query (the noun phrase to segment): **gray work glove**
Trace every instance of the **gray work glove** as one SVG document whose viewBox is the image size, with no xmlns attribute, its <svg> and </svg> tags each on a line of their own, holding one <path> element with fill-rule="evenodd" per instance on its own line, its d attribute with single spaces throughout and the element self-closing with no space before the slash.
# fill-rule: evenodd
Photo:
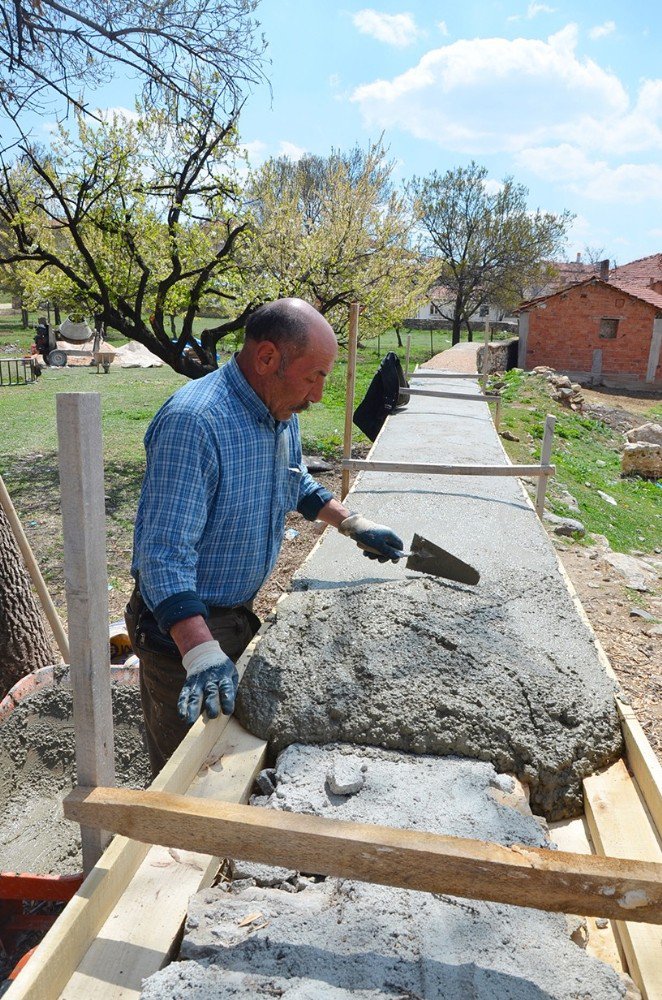
<svg viewBox="0 0 662 1000">
<path fill-rule="evenodd" d="M 209 718 L 216 718 L 221 711 L 226 715 L 231 715 L 234 710 L 236 692 L 239 678 L 234 664 L 222 651 L 219 643 L 215 639 L 200 644 L 188 651 L 181 660 L 188 675 L 178 699 L 178 712 L 189 724 L 193 724 L 201 713 L 203 706 Z"/>
<path fill-rule="evenodd" d="M 401 557 L 404 545 L 401 539 L 388 527 L 371 521 L 358 514 L 352 514 L 341 522 L 339 529 L 340 533 L 353 539 L 364 551 L 364 555 L 379 562 L 384 563 L 390 560 L 396 564 Z"/>
</svg>

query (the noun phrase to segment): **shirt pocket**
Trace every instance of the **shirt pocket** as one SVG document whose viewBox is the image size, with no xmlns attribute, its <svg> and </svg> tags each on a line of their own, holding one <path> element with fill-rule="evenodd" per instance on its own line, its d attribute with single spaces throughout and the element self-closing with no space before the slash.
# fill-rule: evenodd
<svg viewBox="0 0 662 1000">
<path fill-rule="evenodd" d="M 285 474 L 282 497 L 283 503 L 283 509 L 285 513 L 296 510 L 299 499 L 299 495 L 303 474 L 303 468 L 296 466 L 291 466 L 285 470 Z"/>
</svg>

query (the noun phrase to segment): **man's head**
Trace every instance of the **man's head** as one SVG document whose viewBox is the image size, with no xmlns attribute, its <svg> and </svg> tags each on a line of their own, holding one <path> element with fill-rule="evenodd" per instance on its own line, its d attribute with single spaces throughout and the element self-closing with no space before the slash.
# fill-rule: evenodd
<svg viewBox="0 0 662 1000">
<path fill-rule="evenodd" d="M 238 363 L 246 379 L 277 420 L 287 420 L 296 412 L 304 411 L 311 403 L 321 400 L 326 377 L 330 374 L 337 355 L 337 342 L 332 328 L 315 308 L 301 299 L 285 298 L 265 304 L 252 314 L 246 325 L 244 346 L 238 356 Z"/>
</svg>

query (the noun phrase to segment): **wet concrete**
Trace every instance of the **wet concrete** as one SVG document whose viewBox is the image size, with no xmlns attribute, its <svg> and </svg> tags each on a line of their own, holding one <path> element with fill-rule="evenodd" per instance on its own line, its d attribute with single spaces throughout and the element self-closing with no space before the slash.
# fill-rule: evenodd
<svg viewBox="0 0 662 1000">
<path fill-rule="evenodd" d="M 571 940 L 569 926 L 562 915 L 503 905 L 397 889 L 332 878 L 318 880 L 281 870 L 271 879 L 265 867 L 240 864 L 241 879 L 229 887 L 204 890 L 192 899 L 179 961 L 146 980 L 142 1000 L 218 1000 L 280 996 L 298 1000 L 398 997 L 453 1000 L 567 1000 L 571 997 L 612 1000 L 626 996 L 626 985 L 613 969 L 592 958 Z M 337 818 L 511 843 L 548 844 L 545 827 L 532 816 L 512 777 L 497 774 L 489 764 L 453 758 L 442 759 L 345 746 L 319 747 L 291 746 L 278 760 L 275 793 L 258 804 Z M 365 778 L 358 793 L 340 796 L 330 791 L 329 776 L 341 772 L 361 773 Z"/>
<path fill-rule="evenodd" d="M 476 589 L 407 573 L 403 566 L 369 562 L 349 540 L 330 530 L 295 579 L 295 592 L 279 605 L 277 618 L 250 664 L 240 688 L 236 714 L 247 728 L 270 741 L 274 752 L 295 741 L 321 743 L 339 739 L 421 752 L 454 753 L 491 761 L 500 769 L 511 769 L 531 785 L 533 807 L 553 819 L 581 813 L 581 777 L 619 757 L 622 746 L 611 681 L 606 677 L 589 633 L 570 596 L 548 537 L 515 478 L 435 476 L 364 472 L 347 502 L 350 508 L 396 529 L 408 546 L 415 531 L 478 567 L 482 578 Z M 371 456 L 378 460 L 490 465 L 507 463 L 485 402 L 413 397 L 406 409 L 390 418 Z M 444 391 L 470 392 L 472 380 L 443 380 Z"/>
<path fill-rule="evenodd" d="M 0 728 L 0 869 L 41 874 L 70 874 L 80 871 L 82 865 L 79 826 L 64 819 L 62 815 L 62 797 L 75 783 L 75 751 L 71 692 L 62 673 L 55 685 L 41 690 L 20 702 Z M 114 686 L 112 690 L 115 736 L 115 752 L 117 783 L 133 787 L 143 787 L 148 783 L 149 766 L 143 740 L 140 701 L 138 688 Z"/>
<path fill-rule="evenodd" d="M 488 586 L 478 590 L 449 585 L 429 577 L 363 587 L 293 594 L 280 607 L 277 626 L 270 628 L 247 669 L 236 713 L 244 725 L 270 742 L 275 752 L 294 742 L 318 743 L 342 741 L 437 755 L 456 754 L 493 763 L 500 770 L 513 772 L 530 786 L 533 810 L 555 819 L 582 812 L 581 778 L 620 754 L 620 735 L 613 724 L 613 693 L 594 669 L 594 651 L 589 634 L 573 620 L 560 619 L 554 635 L 531 632 L 527 609 L 531 574 L 524 574 L 506 601 Z M 561 579 L 546 581 L 551 598 L 563 600 Z M 360 622 L 360 628 L 340 627 L 342 623 Z"/>
</svg>

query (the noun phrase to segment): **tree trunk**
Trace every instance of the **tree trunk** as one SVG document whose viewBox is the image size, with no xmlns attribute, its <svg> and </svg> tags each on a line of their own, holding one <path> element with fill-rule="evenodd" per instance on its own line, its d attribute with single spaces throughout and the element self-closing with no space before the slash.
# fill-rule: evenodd
<svg viewBox="0 0 662 1000">
<path fill-rule="evenodd" d="M 54 325 L 60 325 L 61 321 L 61 315 L 59 306 L 55 301 L 53 304 Z"/>
<path fill-rule="evenodd" d="M 403 345 L 399 327 L 394 327 L 397 339 L 397 343 L 398 347 L 402 348 L 404 346 Z"/>
<path fill-rule="evenodd" d="M 28 574 L 9 523 L 4 512 L 0 506 L 0 700 L 20 678 L 41 667 L 58 661 L 51 646 L 43 618 L 32 591 Z"/>
<path fill-rule="evenodd" d="M 29 313 L 27 309 L 23 306 L 21 306 L 21 325 L 24 330 L 28 329 L 29 323 Z"/>
<path fill-rule="evenodd" d="M 452 347 L 460 343 L 461 337 L 461 333 L 462 317 L 461 313 L 455 312 L 453 317 L 452 336 Z"/>
</svg>

